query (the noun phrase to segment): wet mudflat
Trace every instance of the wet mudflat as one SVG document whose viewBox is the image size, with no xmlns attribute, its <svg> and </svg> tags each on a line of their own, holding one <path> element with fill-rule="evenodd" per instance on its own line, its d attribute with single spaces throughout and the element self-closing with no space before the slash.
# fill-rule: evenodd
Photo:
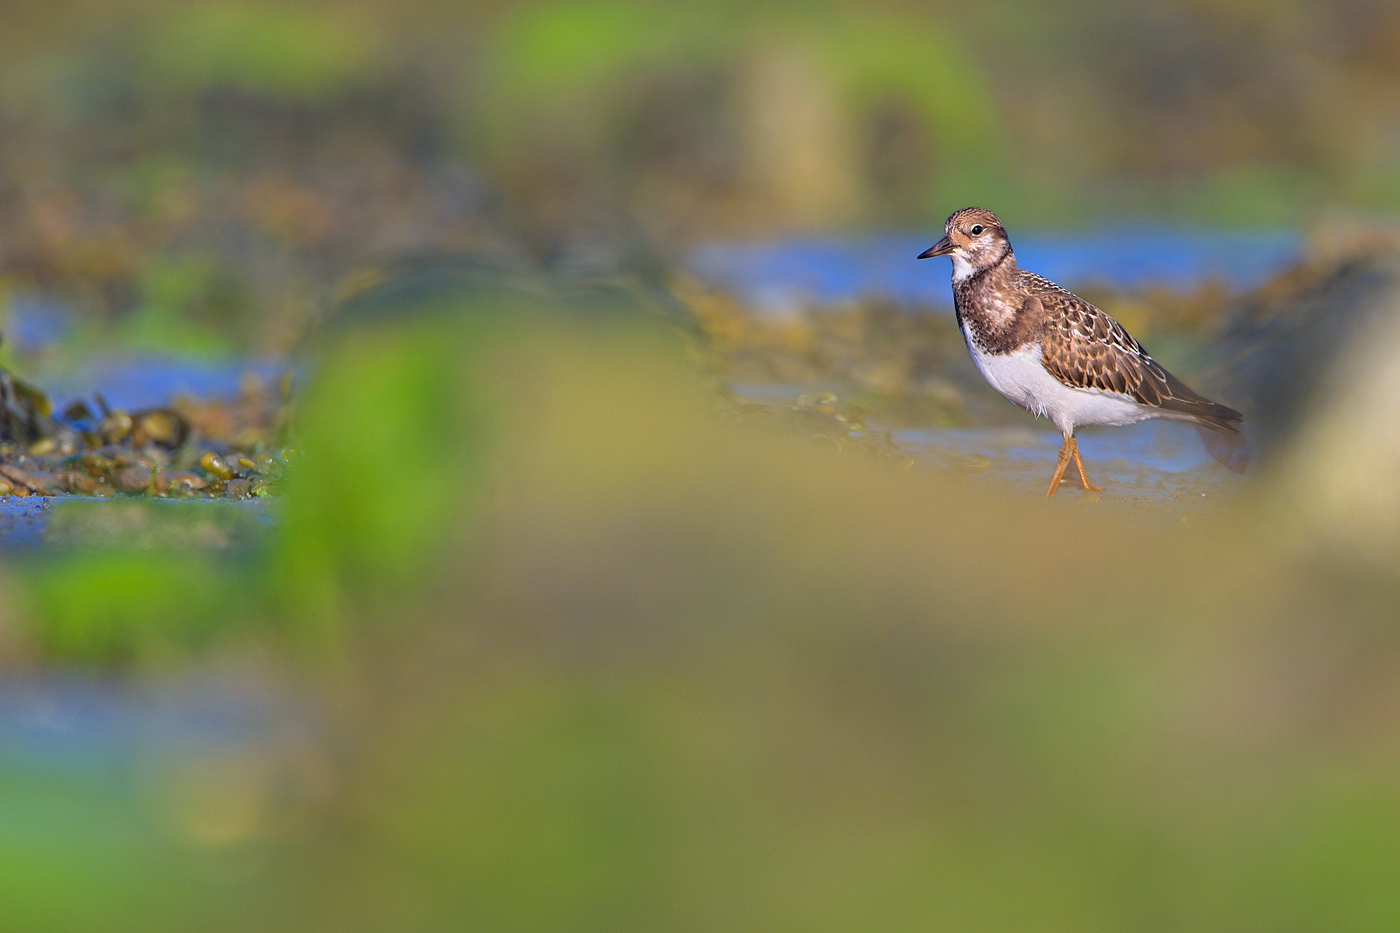
<svg viewBox="0 0 1400 933">
<path fill-rule="evenodd" d="M 134 360 L 116 375 L 99 363 L 93 366 L 91 385 L 118 389 L 117 401 L 110 400 L 102 390 L 91 389 L 57 405 L 51 390 L 0 368 L 0 496 L 22 497 L 144 495 L 150 497 L 241 499 L 272 494 L 288 460 L 285 443 L 292 415 L 292 373 L 285 368 L 280 378 L 268 380 L 253 366 L 244 367 L 235 386 L 200 396 L 189 391 L 191 373 L 206 375 L 206 388 L 237 371 L 233 362 L 220 371 L 169 360 Z"/>
<path fill-rule="evenodd" d="M 1151 421 L 1122 427 L 1082 430 L 1077 437 L 1090 482 L 1103 488 L 1102 498 L 1135 503 L 1157 510 L 1191 511 L 1232 501 L 1242 490 L 1244 481 L 1208 456 L 1194 428 L 1177 424 Z M 895 441 L 913 454 L 919 463 L 967 477 L 973 483 L 1003 488 L 1014 493 L 1044 494 L 1055 466 L 1062 436 L 1056 431 L 1021 427 L 910 429 L 894 433 Z M 1071 467 L 1056 497 L 1078 499 L 1082 494 Z"/>
<path fill-rule="evenodd" d="M 911 470 L 939 474 L 931 482 L 949 478 L 1034 501 L 1044 494 L 1063 438 L 1050 424 L 1013 411 L 989 424 L 889 426 L 872 417 L 862 404 L 843 403 L 834 393 L 795 395 L 792 385 L 743 386 L 736 405 L 745 421 L 769 421 L 852 455 L 868 454 Z M 1077 435 L 1090 482 L 1101 487 L 1100 501 L 1158 514 L 1182 514 L 1215 508 L 1234 500 L 1245 487 L 1245 480 L 1211 459 L 1194 427 L 1165 421 L 1149 421 L 1127 426 L 1083 429 Z M 1079 500 L 1083 495 L 1071 468 L 1057 495 L 1057 500 Z"/>
<path fill-rule="evenodd" d="M 280 474 L 281 453 L 266 450 L 287 398 L 270 389 L 288 369 L 286 363 L 229 361 L 218 364 L 165 357 L 105 357 L 67 374 L 44 377 L 38 395 L 19 395 L 7 416 L 8 437 L 0 446 L 0 552 L 28 551 L 46 546 L 152 546 L 154 536 L 189 542 L 211 520 L 227 526 L 227 515 L 246 515 L 250 524 L 237 534 L 204 534 L 204 540 L 220 546 L 246 542 L 250 529 L 270 528 L 276 508 L 266 499 L 254 497 L 252 476 Z M 232 510 L 209 507 L 215 490 Z M 237 473 L 250 481 L 227 492 Z M 162 511 L 151 512 L 141 507 L 148 502 Z M 258 487 L 271 494 L 273 483 Z M 266 474 L 258 474 L 259 455 Z"/>
</svg>

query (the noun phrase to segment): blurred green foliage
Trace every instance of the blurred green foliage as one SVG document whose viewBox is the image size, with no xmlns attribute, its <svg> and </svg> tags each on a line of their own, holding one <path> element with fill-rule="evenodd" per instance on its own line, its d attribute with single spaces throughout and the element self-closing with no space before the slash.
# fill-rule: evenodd
<svg viewBox="0 0 1400 933">
<path fill-rule="evenodd" d="M 101 665 L 184 658 L 187 651 L 241 630 L 265 617 L 261 603 L 267 569 L 249 559 L 248 549 L 262 538 L 259 519 L 233 503 L 212 502 L 172 507 L 172 503 L 132 500 L 119 503 L 70 498 L 53 506 L 44 535 L 52 555 L 26 564 L 24 606 L 33 645 L 51 659 Z M 219 549 L 231 552 L 224 560 L 213 556 Z"/>
<path fill-rule="evenodd" d="M 199 90 L 221 87 L 277 98 L 312 102 L 341 91 L 348 84 L 374 77 L 380 36 L 368 21 L 331 7 L 263 2 L 217 2 L 178 5 L 161 9 L 152 19 L 147 41 L 146 66 L 157 86 Z"/>
<path fill-rule="evenodd" d="M 464 520 L 462 509 L 474 499 L 491 442 L 491 413 L 464 388 L 479 363 L 481 335 L 462 333 L 483 310 L 469 304 L 456 309 L 460 320 L 450 323 L 440 313 L 412 325 L 381 323 L 344 337 L 327 357 L 305 408 L 305 454 L 299 463 L 285 512 L 286 533 L 279 544 L 273 571 L 291 616 L 332 626 L 345 608 L 345 597 L 394 601 L 422 586 L 436 566 L 434 557 Z"/>
<path fill-rule="evenodd" d="M 207 863 L 196 866 L 185 851 L 171 845 L 170 836 L 153 816 L 148 795 L 122 780 L 114 780 L 112 769 L 41 771 L 10 766 L 0 781 L 4 831 L 0 844 L 0 893 L 7 906 L 5 923 L 10 929 L 50 933 L 68 930 L 177 930 L 204 911 L 210 892 Z"/>
<path fill-rule="evenodd" d="M 613 293 L 552 289 L 484 287 L 420 303 L 376 302 L 329 330 L 281 531 L 254 551 L 71 552 L 35 563 L 16 582 L 28 595 L 31 644 L 55 657 L 148 667 L 196 646 L 254 645 L 312 661 L 303 674 L 336 721 L 328 736 L 270 736 L 262 747 L 178 755 L 116 783 L 55 784 L 83 801 L 86 833 L 43 798 L 16 839 L 47 839 L 53 855 L 25 863 L 27 928 L 351 930 L 764 929 L 1385 930 L 1400 916 L 1392 875 L 1400 807 L 1393 779 L 1394 579 L 1338 576 L 1325 556 L 1295 550 L 1266 498 L 1182 523 L 1064 500 L 1034 508 L 936 473 L 911 472 L 714 421 L 673 332 Z M 129 893 L 96 921 L 86 912 L 115 876 Z M 15 807 L 36 798 L 8 779 Z"/>
<path fill-rule="evenodd" d="M 177 554 L 165 549 L 158 555 L 115 551 L 56 562 L 27 576 L 36 645 L 52 657 L 105 664 L 164 655 L 180 656 L 184 649 L 200 645 L 211 634 L 225 632 L 230 611 L 235 610 L 240 587 L 230 579 L 209 558 Z"/>
<path fill-rule="evenodd" d="M 240 330 L 246 325 L 246 299 L 241 282 L 214 256 L 185 255 L 176 257 L 154 259 L 142 270 L 136 282 L 143 300 L 120 325 L 121 344 L 134 350 L 175 352 L 189 356 L 206 355 L 226 355 L 236 348 Z"/>
</svg>

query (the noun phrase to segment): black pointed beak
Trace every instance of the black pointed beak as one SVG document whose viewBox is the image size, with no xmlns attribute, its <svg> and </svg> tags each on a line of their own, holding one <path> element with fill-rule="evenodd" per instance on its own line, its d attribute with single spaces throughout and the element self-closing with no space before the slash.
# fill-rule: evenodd
<svg viewBox="0 0 1400 933">
<path fill-rule="evenodd" d="M 946 235 L 933 246 L 926 250 L 916 258 L 923 259 L 941 256 L 951 253 L 955 248 L 949 238 Z"/>
</svg>

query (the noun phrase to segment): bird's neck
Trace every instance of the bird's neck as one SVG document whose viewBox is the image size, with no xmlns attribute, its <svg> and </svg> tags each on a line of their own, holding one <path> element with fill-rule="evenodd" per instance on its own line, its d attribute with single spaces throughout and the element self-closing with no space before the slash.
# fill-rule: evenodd
<svg viewBox="0 0 1400 933">
<path fill-rule="evenodd" d="M 952 277 L 954 284 L 966 283 L 989 277 L 994 280 L 1003 279 L 1008 280 L 1015 272 L 1017 268 L 1016 258 L 1008 243 L 1005 249 L 996 259 L 975 266 L 966 259 L 956 253 L 951 256 L 953 262 Z"/>
<path fill-rule="evenodd" d="M 1018 319 L 1023 299 L 1016 281 L 1017 266 L 1014 254 L 1009 250 L 995 263 L 984 267 L 965 279 L 954 281 L 955 307 L 960 324 L 971 331 L 971 336 L 981 348 L 997 352 L 1009 352 L 1022 342 L 1022 330 Z"/>
<path fill-rule="evenodd" d="M 995 287 L 1012 281 L 1018 268 L 1017 261 L 1013 251 L 1008 243 L 1004 252 L 993 262 L 974 271 L 973 277 L 983 280 L 988 286 Z"/>
</svg>

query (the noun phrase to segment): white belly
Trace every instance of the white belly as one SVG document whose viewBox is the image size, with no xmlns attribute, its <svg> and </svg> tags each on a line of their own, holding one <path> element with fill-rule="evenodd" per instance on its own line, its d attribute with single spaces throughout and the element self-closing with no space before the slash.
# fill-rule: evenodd
<svg viewBox="0 0 1400 933">
<path fill-rule="evenodd" d="M 1162 412 L 1152 407 L 1143 405 L 1126 396 L 1097 390 L 1068 387 L 1054 378 L 1042 365 L 1040 347 L 1029 347 L 1007 355 L 988 355 L 969 340 L 968 345 L 976 366 L 988 383 L 1007 399 L 1039 416 L 1046 416 L 1066 435 L 1072 434 L 1076 427 L 1086 425 L 1124 425 L 1158 416 Z"/>
</svg>

